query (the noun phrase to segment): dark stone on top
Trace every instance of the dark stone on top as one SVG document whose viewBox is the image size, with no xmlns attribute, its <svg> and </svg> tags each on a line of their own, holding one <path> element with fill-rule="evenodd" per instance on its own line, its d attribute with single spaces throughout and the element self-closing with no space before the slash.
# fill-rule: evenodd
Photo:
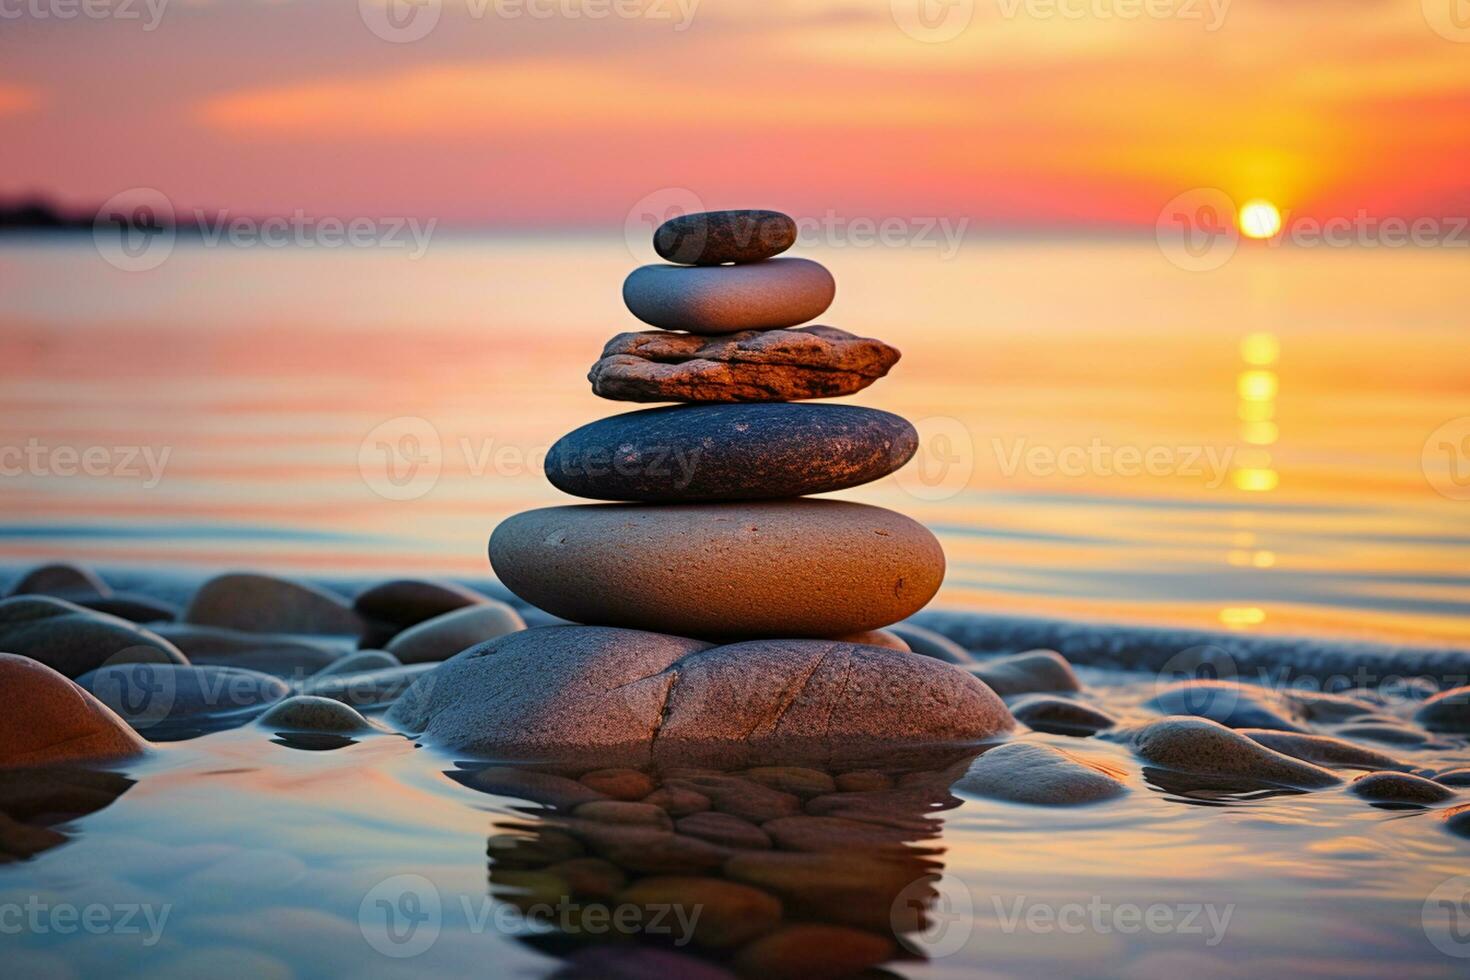
<svg viewBox="0 0 1470 980">
<path fill-rule="evenodd" d="M 909 422 L 891 413 L 853 406 L 779 404 L 775 403 L 666 407 L 613 416 L 582 426 L 558 440 L 545 459 L 547 479 L 564 492 L 587 498 L 618 501 L 674 502 L 756 500 L 817 494 L 862 485 L 888 475 L 908 461 L 917 449 L 917 434 Z"/>
<path fill-rule="evenodd" d="M 692 265 L 707 265 L 727 263 L 745 263 L 763 260 L 784 252 L 795 243 L 798 230 L 795 221 L 783 213 L 767 210 L 742 209 L 693 213 L 673 218 L 663 223 L 654 234 L 654 249 L 661 257 L 671 262 Z"/>
</svg>

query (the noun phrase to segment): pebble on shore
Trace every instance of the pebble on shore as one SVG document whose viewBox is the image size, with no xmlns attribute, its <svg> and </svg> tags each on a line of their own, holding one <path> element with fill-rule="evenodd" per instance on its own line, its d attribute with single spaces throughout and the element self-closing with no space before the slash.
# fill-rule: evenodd
<svg viewBox="0 0 1470 980">
<path fill-rule="evenodd" d="M 72 680 L 32 658 L 0 652 L 0 689 L 6 692 L 8 705 L 0 715 L 0 768 L 30 767 L 84 761 L 114 761 L 142 755 L 148 744 L 138 737 L 125 721 Z"/>
</svg>

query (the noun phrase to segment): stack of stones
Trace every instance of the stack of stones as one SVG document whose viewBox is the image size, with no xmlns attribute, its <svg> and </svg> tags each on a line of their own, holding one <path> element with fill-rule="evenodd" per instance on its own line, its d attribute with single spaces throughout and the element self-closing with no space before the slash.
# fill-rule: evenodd
<svg viewBox="0 0 1470 980">
<path fill-rule="evenodd" d="M 942 549 L 927 528 L 902 515 L 872 506 L 807 496 L 863 485 L 892 473 L 916 453 L 917 435 L 910 422 L 886 412 L 856 406 L 797 404 L 801 400 L 849 395 L 883 376 L 900 357 L 888 344 L 822 325 L 799 326 L 825 313 L 836 291 L 827 269 L 812 260 L 776 256 L 796 243 L 796 225 L 786 214 L 741 210 L 693 214 L 669 220 L 654 233 L 655 250 L 671 263 L 642 266 L 629 275 L 622 290 L 629 311 L 656 330 L 617 334 L 588 375 L 596 394 L 617 401 L 683 403 L 611 416 L 576 429 L 554 444 L 544 464 L 550 482 L 571 495 L 615 503 L 554 507 L 517 514 L 497 527 L 490 541 L 490 561 L 502 582 L 527 602 L 574 622 L 723 640 L 772 637 L 843 639 L 901 647 L 903 641 L 877 630 L 915 613 L 936 593 L 945 571 Z"/>
</svg>

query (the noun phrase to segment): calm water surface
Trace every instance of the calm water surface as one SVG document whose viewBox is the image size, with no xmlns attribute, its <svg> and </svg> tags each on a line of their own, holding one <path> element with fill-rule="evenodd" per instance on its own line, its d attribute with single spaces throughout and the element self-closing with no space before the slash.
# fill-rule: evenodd
<svg viewBox="0 0 1470 980">
<path fill-rule="evenodd" d="M 897 412 L 920 424 L 925 450 L 902 474 L 844 495 L 906 511 L 937 530 L 951 562 L 940 605 L 1270 631 L 1463 639 L 1470 636 L 1470 501 L 1469 478 L 1470 354 L 1463 317 L 1464 257 L 1448 250 L 1241 249 L 1221 270 L 1198 274 L 1175 268 L 1151 242 L 1119 243 L 971 241 L 948 259 L 938 249 L 812 249 L 834 271 L 840 291 L 824 322 L 893 342 L 905 355 L 890 377 L 848 400 Z M 457 239 L 441 236 L 418 261 L 394 250 L 328 251 L 178 247 L 157 270 L 127 273 L 105 264 L 88 240 L 0 245 L 0 446 L 38 446 L 44 463 L 6 469 L 0 560 L 74 556 L 103 563 L 339 571 L 485 574 L 484 541 L 500 518 L 524 508 L 568 501 L 540 475 L 540 454 L 559 434 L 618 408 L 591 395 L 583 375 L 609 335 L 638 325 L 620 306 L 620 279 L 644 256 L 616 238 Z M 73 474 L 55 449 L 107 448 L 110 475 Z"/>
<path fill-rule="evenodd" d="M 912 513 L 939 533 L 951 562 L 940 604 L 986 610 L 1287 633 L 1453 640 L 1470 638 L 1470 503 L 1456 499 L 1467 445 L 1455 420 L 1470 415 L 1470 350 L 1463 321 L 1463 256 L 1392 252 L 1243 250 L 1222 270 L 1201 275 L 1175 269 L 1150 243 L 974 242 L 948 261 L 931 250 L 825 250 L 840 290 L 826 323 L 889 340 L 905 352 L 893 375 L 849 400 L 913 418 L 926 436 L 923 454 L 904 474 L 844 495 Z M 157 271 L 128 274 L 105 265 L 87 243 L 0 246 L 0 446 L 40 446 L 42 462 L 4 476 L 0 561 L 76 558 L 106 566 L 249 567 L 313 574 L 486 574 L 485 539 L 504 515 L 564 500 L 539 475 L 539 455 L 560 433 L 616 408 L 592 397 L 582 376 L 609 335 L 636 325 L 620 307 L 619 283 L 636 258 L 619 239 L 441 239 L 414 263 L 399 254 L 179 248 Z M 137 782 L 108 807 L 60 826 L 69 842 L 0 872 L 0 905 L 139 905 L 169 915 L 159 935 L 28 930 L 6 950 L 25 976 L 405 976 L 433 970 L 539 977 L 568 967 L 577 942 L 506 918 L 527 882 L 487 855 L 487 839 L 507 832 L 533 837 L 547 814 L 448 777 L 457 764 L 387 733 L 342 744 L 304 742 L 250 727 L 168 746 L 128 772 Z M 905 846 L 934 850 L 929 915 L 962 923 L 886 966 L 905 976 L 1464 976 L 1465 962 L 1435 948 L 1457 911 L 1425 904 L 1438 884 L 1470 870 L 1464 841 L 1445 833 L 1434 812 L 1378 810 L 1338 788 L 1298 796 L 1162 784 L 1112 743 L 1030 734 L 1120 772 L 1130 792 L 1114 803 L 1067 811 L 974 800 L 931 814 L 936 833 Z M 1151 694 L 1153 680 L 1084 670 L 1089 697 L 1126 716 Z M 382 954 L 384 908 L 433 925 L 434 941 L 411 957 Z M 111 474 L 70 475 L 57 448 L 105 448 Z M 1423 767 L 1465 759 L 1461 742 L 1394 752 Z M 1138 929 L 1128 910 L 1154 907 L 1175 926 Z M 844 902 L 804 910 L 814 921 L 842 920 Z M 1045 922 L 1087 908 L 1084 927 Z"/>
</svg>

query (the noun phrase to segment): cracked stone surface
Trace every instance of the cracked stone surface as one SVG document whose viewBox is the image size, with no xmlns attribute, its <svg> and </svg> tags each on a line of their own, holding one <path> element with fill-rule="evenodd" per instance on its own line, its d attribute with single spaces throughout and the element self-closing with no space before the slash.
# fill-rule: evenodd
<svg viewBox="0 0 1470 980">
<path fill-rule="evenodd" d="M 884 343 L 822 324 L 791 329 L 751 330 L 716 338 L 662 331 L 626 332 L 613 336 L 588 374 L 594 392 L 602 397 L 622 401 L 745 402 L 786 401 L 843 396 L 861 390 L 886 374 L 900 358 L 900 351 Z"/>
<path fill-rule="evenodd" d="M 625 765 L 747 766 L 796 757 L 826 764 L 898 744 L 970 743 L 1008 732 L 1014 721 L 998 697 L 969 674 L 934 660 L 896 651 L 828 640 L 764 640 L 714 647 L 700 641 L 640 631 L 600 627 L 555 626 L 517 632 L 463 652 L 417 682 L 390 711 L 387 721 L 442 748 L 479 755 L 528 760 L 606 760 Z"/>
</svg>

